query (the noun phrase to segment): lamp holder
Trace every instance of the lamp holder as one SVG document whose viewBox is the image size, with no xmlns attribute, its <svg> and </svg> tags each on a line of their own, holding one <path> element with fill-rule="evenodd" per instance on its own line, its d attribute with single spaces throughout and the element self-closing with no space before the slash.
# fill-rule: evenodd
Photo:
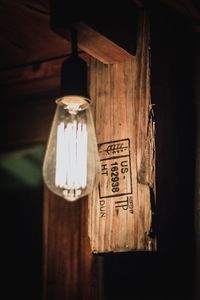
<svg viewBox="0 0 200 300">
<path fill-rule="evenodd" d="M 87 88 L 87 63 L 82 59 L 78 56 L 77 45 L 77 32 L 75 28 L 71 26 L 70 30 L 71 34 L 71 42 L 72 52 L 70 57 L 63 62 L 61 70 L 61 93 L 64 95 L 76 95 L 88 97 Z"/>
<path fill-rule="evenodd" d="M 77 45 L 77 30 L 72 26 L 70 26 L 71 41 L 71 45 L 72 55 L 73 57 L 77 57 L 78 56 L 77 51 L 78 46 Z"/>
</svg>

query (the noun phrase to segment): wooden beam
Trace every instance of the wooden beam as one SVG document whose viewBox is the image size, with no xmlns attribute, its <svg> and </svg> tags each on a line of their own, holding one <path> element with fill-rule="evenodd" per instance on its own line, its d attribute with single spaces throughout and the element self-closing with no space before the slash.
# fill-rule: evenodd
<svg viewBox="0 0 200 300">
<path fill-rule="evenodd" d="M 107 66 L 94 59 L 91 59 L 90 70 L 90 95 L 94 102 L 94 112 L 100 160 L 100 182 L 89 198 L 89 234 L 93 253 L 137 251 L 154 251 L 156 248 L 156 243 L 154 222 L 155 196 L 155 149 L 153 112 L 151 103 L 150 88 L 149 43 L 149 25 L 147 16 L 141 16 L 137 53 L 135 57 L 131 60 L 126 62 Z"/>
<path fill-rule="evenodd" d="M 111 1 L 111 2 L 103 0 L 95 6 L 91 5 L 90 1 L 85 1 L 77 7 L 76 1 L 69 7 L 65 0 L 53 0 L 51 3 L 51 10 L 50 12 L 52 29 L 56 32 L 60 34 L 68 40 L 70 40 L 69 28 L 73 25 L 78 30 L 78 44 L 80 48 L 93 57 L 105 64 L 110 64 L 122 62 L 130 59 L 135 55 L 136 47 L 136 34 L 138 10 L 137 9 L 130 0 L 126 2 L 126 5 L 121 5 L 121 3 Z M 113 10 L 113 4 L 114 6 L 114 13 Z"/>
<path fill-rule="evenodd" d="M 79 48 L 83 50 L 93 57 L 106 64 L 111 64 L 128 60 L 132 58 L 133 56 L 124 49 L 107 38 L 86 24 L 82 22 L 78 22 L 75 26 L 78 32 L 78 44 Z"/>
</svg>

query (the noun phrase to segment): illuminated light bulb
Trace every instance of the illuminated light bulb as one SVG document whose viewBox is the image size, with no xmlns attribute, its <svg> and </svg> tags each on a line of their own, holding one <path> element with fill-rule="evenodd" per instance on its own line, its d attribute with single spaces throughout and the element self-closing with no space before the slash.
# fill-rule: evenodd
<svg viewBox="0 0 200 300">
<path fill-rule="evenodd" d="M 55 101 L 57 102 L 57 107 L 50 134 L 43 165 L 43 175 L 45 183 L 51 191 L 67 200 L 72 201 L 89 194 L 92 190 L 98 178 L 99 168 L 99 161 L 97 145 L 94 126 L 90 106 L 91 100 L 87 98 L 79 96 L 65 96 Z"/>
</svg>

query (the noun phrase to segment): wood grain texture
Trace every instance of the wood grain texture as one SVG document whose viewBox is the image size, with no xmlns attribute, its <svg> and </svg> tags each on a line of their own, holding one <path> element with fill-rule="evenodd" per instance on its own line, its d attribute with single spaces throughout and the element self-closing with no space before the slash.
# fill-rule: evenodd
<svg viewBox="0 0 200 300">
<path fill-rule="evenodd" d="M 80 48 L 93 57 L 106 64 L 111 64 L 119 62 L 122 62 L 131 59 L 133 56 L 125 50 L 101 34 L 96 31 L 92 28 L 82 22 L 78 22 L 76 26 L 78 33 L 78 44 Z"/>
<path fill-rule="evenodd" d="M 155 160 L 154 127 L 153 113 L 150 94 L 149 44 L 149 24 L 146 16 L 142 15 L 139 21 L 137 51 L 136 56 L 132 59 L 124 63 L 109 65 L 105 65 L 98 61 L 91 58 L 90 72 L 90 95 L 94 102 L 94 112 L 96 124 L 97 139 L 99 144 L 101 167 L 100 184 L 89 199 L 89 234 L 92 251 L 96 253 L 103 252 L 109 252 L 134 251 L 141 250 L 152 251 L 156 249 L 156 244 L 152 230 L 153 220 L 152 216 L 155 202 Z M 118 178 L 118 190 L 112 189 L 115 175 L 112 174 L 113 166 L 117 166 Z M 123 174 L 122 168 L 123 164 L 127 165 L 128 172 Z M 128 153 L 131 155 L 122 158 L 114 158 Z M 117 149 L 116 147 L 128 147 L 130 150 Z M 114 147 L 116 151 L 110 151 L 110 147 Z M 106 148 L 103 150 L 102 143 Z M 116 144 L 112 141 L 118 141 Z"/>
<path fill-rule="evenodd" d="M 125 61 L 130 59 L 134 56 L 111 40 L 83 22 L 78 22 L 73 27 L 76 28 L 78 36 L 78 47 L 85 52 L 91 56 L 105 64 L 111 64 Z M 57 30 L 59 34 L 69 41 L 71 40 L 70 32 L 67 30 L 62 28 Z"/>
<path fill-rule="evenodd" d="M 42 60 L 69 54 L 71 51 L 70 43 L 59 36 L 50 29 L 49 6 L 49 1 L 23 1 L 19 0 L 15 1 L 8 0 L 1 0 L 1 5 L 0 16 L 1 20 L 0 35 L 1 50 L 0 63 L 0 69 L 6 69 L 25 64 L 30 64 L 35 61 Z"/>
<path fill-rule="evenodd" d="M 11 100 L 15 102 L 20 102 L 19 98 L 26 97 L 27 100 L 31 97 L 36 96 L 38 97 L 46 94 L 50 94 L 54 92 L 59 93 L 60 89 L 61 74 L 61 70 L 63 62 L 71 56 L 69 55 L 65 55 L 60 57 L 56 57 L 49 60 L 38 61 L 37 63 L 30 64 L 7 70 L 0 71 L 0 97 Z M 87 54 L 79 52 L 79 56 L 87 63 L 89 62 L 89 58 Z"/>
<path fill-rule="evenodd" d="M 91 252 L 87 235 L 87 220 L 88 216 L 87 201 L 87 197 L 74 203 L 70 203 L 65 200 L 54 195 L 45 187 L 44 206 L 44 278 L 43 299 L 54 300 L 58 299 L 81 300 L 89 300 L 98 299 L 98 275 L 97 271 L 99 266 L 98 258 L 94 256 Z"/>
</svg>

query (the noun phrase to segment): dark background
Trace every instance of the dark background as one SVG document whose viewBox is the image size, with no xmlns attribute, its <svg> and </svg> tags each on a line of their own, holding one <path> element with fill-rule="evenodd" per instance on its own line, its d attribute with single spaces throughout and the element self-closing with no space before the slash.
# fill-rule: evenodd
<svg viewBox="0 0 200 300">
<path fill-rule="evenodd" d="M 152 103 L 155 103 L 156 135 L 156 173 L 157 195 L 157 219 L 158 253 L 135 253 L 112 255 L 104 258 L 105 268 L 105 288 L 108 299 L 144 299 L 175 300 L 182 299 L 187 300 L 194 299 L 196 290 L 195 281 L 199 282 L 200 278 L 196 278 L 197 258 L 195 239 L 195 220 L 194 216 L 195 200 L 195 182 L 196 140 L 197 131 L 196 124 L 195 97 L 195 86 L 197 82 L 197 70 L 200 66 L 196 64 L 200 54 L 199 43 L 199 36 L 195 35 L 190 26 L 175 14 L 165 8 L 157 7 L 150 10 L 151 30 L 151 85 Z"/>
<path fill-rule="evenodd" d="M 111 254 L 101 256 L 103 278 L 101 283 L 103 299 L 114 300 L 149 300 L 153 299 L 166 300 L 189 300 L 198 299 L 198 283 L 200 279 L 196 274 L 198 270 L 197 238 L 199 234 L 197 227 L 195 232 L 195 178 L 197 151 L 197 139 L 199 132 L 197 125 L 197 102 L 200 96 L 199 86 L 200 62 L 199 58 L 200 52 L 199 33 L 195 33 L 188 21 L 164 7 L 158 5 L 148 8 L 151 24 L 151 87 L 152 101 L 155 105 L 156 133 L 156 169 L 157 193 L 156 228 L 158 239 L 158 251 L 154 253 L 137 253 Z M 4 251 L 2 258 L 2 275 L 4 279 L 2 294 L 2 299 L 41 299 L 42 295 L 42 233 L 43 195 L 42 178 L 33 186 L 22 181 L 17 184 L 17 178 L 1 166 L 1 214 L 3 234 L 2 247 Z M 34 154 L 29 155 L 28 160 L 32 160 L 41 172 L 42 159 L 44 151 L 41 147 L 39 159 L 35 159 Z M 5 156 L 1 156 L 1 162 L 6 161 Z M 23 168 L 18 167 L 18 173 L 22 172 Z M 27 176 L 36 176 L 28 171 Z"/>
</svg>

